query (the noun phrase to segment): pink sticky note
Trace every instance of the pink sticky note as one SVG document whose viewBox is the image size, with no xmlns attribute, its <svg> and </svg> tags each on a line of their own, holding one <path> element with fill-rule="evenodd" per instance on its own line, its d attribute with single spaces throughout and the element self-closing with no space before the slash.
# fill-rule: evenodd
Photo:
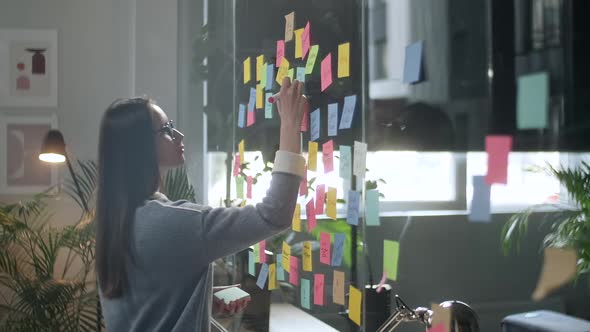
<svg viewBox="0 0 590 332">
<path fill-rule="evenodd" d="M 330 251 L 331 247 L 330 240 L 330 234 L 328 233 L 322 232 L 320 236 L 320 262 L 329 265 L 331 265 L 331 258 Z"/>
<path fill-rule="evenodd" d="M 311 37 L 310 26 L 310 22 L 308 21 L 304 29 L 303 33 L 301 37 L 302 41 L 302 59 L 305 59 L 308 52 L 310 48 L 310 41 Z"/>
<path fill-rule="evenodd" d="M 486 183 L 490 185 L 496 183 L 503 184 L 507 184 L 508 157 L 512 147 L 512 137 L 507 135 L 499 135 L 493 136 L 486 136 L 486 150 L 488 157 L 488 171 L 486 177 Z"/>
<path fill-rule="evenodd" d="M 240 167 L 241 161 L 240 155 L 236 153 L 234 160 L 235 161 L 234 166 L 233 172 L 233 176 L 238 176 L 239 174 Z"/>
<path fill-rule="evenodd" d="M 316 216 L 316 211 L 313 198 L 306 205 L 306 211 L 307 221 L 308 231 L 312 231 L 316 226 L 317 225 Z"/>
<path fill-rule="evenodd" d="M 307 167 L 306 165 L 304 172 L 304 176 L 300 183 L 299 194 L 301 196 L 307 195 L 307 173 Z"/>
<path fill-rule="evenodd" d="M 309 112 L 310 111 L 306 110 L 303 115 L 302 121 L 301 124 L 301 132 L 306 132 L 308 131 L 309 119 Z"/>
<path fill-rule="evenodd" d="M 276 67 L 279 67 L 284 56 L 285 52 L 285 41 L 283 40 L 277 40 L 276 59 Z"/>
<path fill-rule="evenodd" d="M 333 171 L 334 167 L 333 166 L 333 151 L 334 149 L 333 144 L 333 140 L 329 140 L 329 141 L 323 144 L 323 155 L 324 173 L 328 173 L 332 171 Z"/>
<path fill-rule="evenodd" d="M 253 180 L 251 176 L 248 176 L 247 179 L 247 198 L 250 199 L 252 198 L 252 184 Z"/>
<path fill-rule="evenodd" d="M 255 123 L 255 112 L 253 111 L 247 111 L 247 128 Z"/>
<path fill-rule="evenodd" d="M 323 306 L 324 304 L 324 275 L 322 274 L 315 274 L 314 277 L 314 304 L 317 305 Z"/>
<path fill-rule="evenodd" d="M 440 323 L 435 326 L 431 327 L 433 328 L 428 329 L 428 332 L 447 332 L 447 330 L 444 323 Z"/>
<path fill-rule="evenodd" d="M 322 184 L 321 185 L 317 185 L 316 190 L 316 215 L 325 213 L 324 212 L 325 192 L 325 186 L 326 185 Z"/>
<path fill-rule="evenodd" d="M 266 263 L 266 252 L 265 254 L 266 246 L 266 242 L 267 241 L 263 240 L 259 243 L 260 257 L 260 263 Z"/>
<path fill-rule="evenodd" d="M 332 68 L 331 53 L 327 53 L 329 54 L 322 60 L 321 67 L 321 92 L 325 91 L 332 83 Z"/>
<path fill-rule="evenodd" d="M 299 285 L 298 268 L 298 258 L 295 256 L 290 256 L 290 265 L 289 278 L 289 282 L 294 285 L 297 286 Z"/>
</svg>

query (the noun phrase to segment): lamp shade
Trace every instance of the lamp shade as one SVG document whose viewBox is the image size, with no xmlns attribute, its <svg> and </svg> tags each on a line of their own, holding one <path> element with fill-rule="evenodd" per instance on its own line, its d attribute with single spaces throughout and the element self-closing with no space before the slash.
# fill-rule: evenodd
<svg viewBox="0 0 590 332">
<path fill-rule="evenodd" d="M 62 133 L 58 130 L 53 129 L 48 132 L 43 141 L 41 150 L 39 155 L 39 159 L 46 162 L 56 163 L 60 163 L 66 160 L 65 144 L 64 139 Z"/>
</svg>

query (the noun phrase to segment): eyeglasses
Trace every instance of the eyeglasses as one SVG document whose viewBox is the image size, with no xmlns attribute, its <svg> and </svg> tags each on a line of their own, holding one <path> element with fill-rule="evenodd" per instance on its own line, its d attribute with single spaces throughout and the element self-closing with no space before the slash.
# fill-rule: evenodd
<svg viewBox="0 0 590 332">
<path fill-rule="evenodd" d="M 173 124 L 173 122 L 174 121 L 170 120 L 164 124 L 160 129 L 155 132 L 158 133 L 164 133 L 171 137 L 174 141 L 176 137 L 175 133 L 177 131 L 176 130 Z"/>
</svg>

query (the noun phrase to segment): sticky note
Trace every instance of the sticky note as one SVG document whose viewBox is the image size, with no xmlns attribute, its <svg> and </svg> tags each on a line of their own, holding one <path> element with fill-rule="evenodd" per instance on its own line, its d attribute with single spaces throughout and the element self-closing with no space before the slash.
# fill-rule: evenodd
<svg viewBox="0 0 590 332">
<path fill-rule="evenodd" d="M 256 59 L 256 80 L 257 82 L 261 81 L 263 74 L 262 69 L 264 62 L 264 55 L 258 55 Z"/>
<path fill-rule="evenodd" d="M 332 83 L 332 70 L 331 53 L 327 53 L 329 54 L 322 60 L 321 65 L 321 92 L 324 92 Z"/>
<path fill-rule="evenodd" d="M 278 84 L 282 86 L 284 78 L 288 76 L 290 63 L 289 62 L 286 58 L 283 58 L 283 59 L 277 73 L 276 81 Z"/>
<path fill-rule="evenodd" d="M 308 144 L 308 170 L 316 172 L 317 168 L 317 161 L 318 143 L 316 142 L 310 141 Z"/>
<path fill-rule="evenodd" d="M 302 29 L 298 29 L 294 31 L 295 39 L 295 58 L 298 59 L 302 58 L 302 35 L 304 31 L 303 27 Z"/>
<path fill-rule="evenodd" d="M 344 103 L 342 115 L 340 123 L 339 129 L 347 129 L 351 128 L 352 121 L 354 116 L 354 113 L 356 106 L 357 95 L 351 95 L 350 96 L 346 96 L 344 99 Z"/>
<path fill-rule="evenodd" d="M 325 192 L 325 186 L 324 184 L 320 184 L 316 186 L 316 215 L 325 213 L 324 212 Z"/>
<path fill-rule="evenodd" d="M 285 15 L 285 42 L 290 41 L 293 39 L 293 33 L 295 21 L 295 12 L 288 13 L 290 14 Z"/>
<path fill-rule="evenodd" d="M 234 158 L 234 162 L 233 175 L 234 177 L 239 175 L 240 169 L 240 159 L 241 159 L 239 154 L 235 154 Z"/>
<path fill-rule="evenodd" d="M 544 249 L 544 260 L 543 265 L 536 288 L 533 293 L 532 298 L 536 301 L 542 300 L 544 298 L 550 293 L 572 280 L 576 274 L 578 257 L 576 251 L 570 248 L 555 248 L 549 247 Z"/>
<path fill-rule="evenodd" d="M 240 204 L 240 208 L 241 206 L 242 208 L 246 206 L 246 201 L 244 198 Z"/>
<path fill-rule="evenodd" d="M 264 62 L 261 67 L 260 72 L 260 84 L 264 87 L 266 87 L 267 83 L 267 69 L 268 63 Z"/>
<path fill-rule="evenodd" d="M 320 235 L 320 262 L 324 264 L 330 265 L 331 263 L 330 256 L 331 251 L 330 234 L 323 231 Z"/>
<path fill-rule="evenodd" d="M 332 171 L 333 171 L 334 167 L 333 166 L 333 140 L 330 140 L 325 143 L 322 146 L 323 157 L 324 173 L 328 173 Z"/>
<path fill-rule="evenodd" d="M 352 190 L 348 192 L 347 213 L 347 223 L 353 225 L 358 225 L 359 213 L 360 201 L 361 193 L 357 191 L 352 191 Z"/>
<path fill-rule="evenodd" d="M 486 142 L 485 142 L 488 161 L 487 160 L 488 169 L 486 177 L 486 183 L 491 185 L 495 183 L 506 184 L 507 182 L 508 161 L 509 153 L 512 148 L 512 137 L 507 135 L 495 135 L 490 136 L 486 136 Z"/>
<path fill-rule="evenodd" d="M 277 279 L 276 278 L 276 265 L 277 264 L 273 263 L 269 265 L 269 272 L 268 281 L 269 279 L 268 288 L 269 290 L 273 290 L 277 288 L 276 283 Z"/>
<path fill-rule="evenodd" d="M 333 302 L 336 304 L 345 305 L 345 276 L 344 272 L 340 271 L 334 270 L 333 275 Z"/>
<path fill-rule="evenodd" d="M 303 67 L 297 67 L 296 75 L 296 79 L 301 82 L 305 82 L 305 68 Z"/>
<path fill-rule="evenodd" d="M 309 52 L 309 55 L 306 63 L 306 67 L 305 73 L 308 74 L 312 74 L 315 64 L 319 50 L 319 45 L 316 45 L 312 46 Z"/>
<path fill-rule="evenodd" d="M 245 198 L 244 197 L 243 186 L 244 188 L 244 179 L 242 176 L 238 176 L 234 179 L 236 179 L 236 189 L 237 197 L 241 199 Z"/>
<path fill-rule="evenodd" d="M 248 273 L 253 276 L 255 276 L 255 265 L 254 252 L 249 250 L 248 251 Z"/>
<path fill-rule="evenodd" d="M 252 58 L 248 57 L 243 61 L 243 82 L 244 84 L 249 82 L 251 78 L 251 59 Z"/>
<path fill-rule="evenodd" d="M 292 227 L 293 231 L 300 232 L 301 232 L 301 228 L 300 209 L 300 204 L 296 204 L 292 220 Z"/>
<path fill-rule="evenodd" d="M 491 186 L 485 182 L 485 176 L 473 176 L 473 193 L 469 217 L 469 221 L 476 222 L 491 222 L 490 208 L 490 204 Z"/>
<path fill-rule="evenodd" d="M 307 194 L 307 167 L 306 165 L 304 172 L 303 171 L 304 176 L 300 182 L 299 193 L 300 196 L 306 196 Z"/>
<path fill-rule="evenodd" d="M 295 286 L 299 286 L 299 281 L 298 264 L 299 266 L 298 258 L 295 256 L 290 256 L 289 282 Z"/>
<path fill-rule="evenodd" d="M 329 187 L 331 188 L 328 188 L 327 198 L 327 202 L 326 215 L 331 218 L 331 219 L 336 220 L 336 209 L 337 193 L 337 189 L 335 188 Z"/>
<path fill-rule="evenodd" d="M 244 128 L 245 126 L 246 116 L 245 111 L 246 111 L 244 103 L 239 105 L 238 124 L 239 129 L 240 128 Z"/>
<path fill-rule="evenodd" d="M 307 109 L 306 109 L 303 114 L 302 122 L 301 123 L 301 127 L 300 131 L 303 132 L 307 132 L 309 125 L 309 113 Z"/>
<path fill-rule="evenodd" d="M 304 241 L 303 246 L 303 271 L 308 271 L 308 272 L 312 271 L 313 267 L 312 266 L 312 242 L 310 241 Z"/>
<path fill-rule="evenodd" d="M 339 174 L 341 178 L 349 180 L 351 179 L 352 167 L 351 163 L 352 161 L 352 150 L 350 146 L 340 145 L 339 148 L 340 155 Z"/>
<path fill-rule="evenodd" d="M 268 99 L 272 96 L 272 93 L 270 93 L 266 92 L 264 100 L 265 100 L 265 119 L 272 119 L 273 115 L 272 109 L 273 105 L 274 104 L 270 103 Z"/>
<path fill-rule="evenodd" d="M 253 180 L 251 176 L 247 176 L 247 191 L 246 198 L 251 199 L 252 197 L 252 188 Z"/>
<path fill-rule="evenodd" d="M 294 68 L 290 68 L 288 71 L 287 77 L 289 77 L 291 81 L 291 83 L 294 79 Z"/>
<path fill-rule="evenodd" d="M 280 67 L 281 64 L 285 54 L 285 41 L 283 40 L 277 40 L 276 55 L 276 67 Z"/>
<path fill-rule="evenodd" d="M 255 118 L 256 114 L 254 110 L 247 112 L 247 128 L 255 123 Z"/>
<path fill-rule="evenodd" d="M 260 289 L 264 289 L 265 287 L 266 281 L 268 277 L 269 272 L 269 268 L 268 264 L 264 263 L 265 264 L 262 264 L 259 275 L 257 281 L 257 285 Z"/>
<path fill-rule="evenodd" d="M 259 242 L 259 262 L 264 263 L 266 263 L 266 242 L 265 240 L 261 240 L 263 241 Z"/>
<path fill-rule="evenodd" d="M 396 241 L 384 240 L 383 250 L 383 269 L 387 276 L 387 278 L 394 281 L 397 280 L 397 274 L 399 255 L 399 242 Z"/>
<path fill-rule="evenodd" d="M 328 105 L 328 136 L 337 136 L 338 124 L 338 105 L 337 103 L 333 103 Z"/>
<path fill-rule="evenodd" d="M 307 226 L 309 232 L 313 231 L 313 230 L 317 225 L 316 215 L 316 211 L 314 201 L 312 198 L 306 205 Z"/>
<path fill-rule="evenodd" d="M 245 141 L 242 139 L 239 144 L 239 154 L 241 158 L 242 161 L 245 162 Z"/>
<path fill-rule="evenodd" d="M 248 109 L 247 107 L 248 112 L 255 111 L 257 93 L 257 89 L 255 88 L 250 88 L 249 100 L 248 105 Z"/>
<path fill-rule="evenodd" d="M 304 29 L 303 33 L 301 37 L 302 43 L 302 56 L 303 60 L 306 57 L 310 47 L 311 31 L 310 22 L 308 21 L 305 26 Z"/>
<path fill-rule="evenodd" d="M 331 265 L 334 266 L 341 266 L 344 250 L 345 233 L 335 233 L 334 236 L 334 246 L 332 254 L 332 258 Z"/>
<path fill-rule="evenodd" d="M 411 84 L 416 83 L 420 81 L 422 77 L 422 61 L 424 41 L 419 41 L 407 46 L 405 52 L 404 70 L 403 83 L 407 83 Z"/>
<path fill-rule="evenodd" d="M 521 76 L 518 79 L 517 92 L 517 125 L 519 129 L 530 129 L 547 128 L 548 123 L 549 83 L 549 74 L 546 72 L 540 72 Z"/>
<path fill-rule="evenodd" d="M 379 191 L 375 189 L 366 191 L 365 214 L 366 226 L 380 226 L 379 207 Z"/>
<path fill-rule="evenodd" d="M 277 254 L 276 263 L 277 261 L 276 268 L 277 276 L 276 276 L 278 281 L 284 281 L 285 279 L 284 275 L 283 260 L 283 255 L 281 254 Z"/>
<path fill-rule="evenodd" d="M 282 253 L 282 266 L 285 271 L 289 272 L 290 270 L 290 259 L 291 249 L 289 245 L 285 242 L 283 240 Z"/>
<path fill-rule="evenodd" d="M 338 50 L 338 78 L 350 77 L 350 43 L 348 42 L 339 45 Z"/>
<path fill-rule="evenodd" d="M 272 64 L 268 64 L 266 68 L 267 69 L 266 86 L 266 90 L 271 92 L 274 79 L 274 67 Z"/>
<path fill-rule="evenodd" d="M 314 304 L 316 305 L 323 306 L 324 304 L 324 275 L 322 274 L 314 274 Z"/>
<path fill-rule="evenodd" d="M 304 308 L 309 310 L 311 306 L 310 305 L 310 280 L 302 278 L 301 281 L 301 292 L 300 296 L 301 300 L 301 306 Z"/>
<path fill-rule="evenodd" d="M 354 287 L 355 286 L 350 285 L 349 294 L 349 318 L 355 323 L 359 326 L 361 325 L 361 310 L 362 296 L 362 292 Z"/>
<path fill-rule="evenodd" d="M 262 109 L 264 106 L 264 87 L 260 84 L 259 83 L 256 87 L 256 109 Z"/>
<path fill-rule="evenodd" d="M 353 174 L 360 178 L 364 178 L 366 170 L 366 163 L 367 145 L 368 144 L 356 141 L 354 143 L 354 151 Z"/>
<path fill-rule="evenodd" d="M 318 140 L 320 135 L 320 110 L 319 108 L 310 113 L 310 130 L 311 128 L 310 139 L 313 141 Z"/>
<path fill-rule="evenodd" d="M 257 243 L 252 246 L 253 247 L 254 259 L 255 263 L 259 263 L 260 261 L 260 245 L 261 244 Z"/>
</svg>

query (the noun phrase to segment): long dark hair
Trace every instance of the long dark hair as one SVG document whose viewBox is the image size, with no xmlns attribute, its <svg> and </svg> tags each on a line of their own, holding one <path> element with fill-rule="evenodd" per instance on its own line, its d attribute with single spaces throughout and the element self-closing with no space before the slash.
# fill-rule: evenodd
<svg viewBox="0 0 590 332">
<path fill-rule="evenodd" d="M 105 297 L 114 298 L 121 296 L 126 286 L 128 265 L 134 261 L 130 245 L 131 241 L 131 231 L 136 209 L 159 188 L 159 172 L 155 139 L 152 122 L 151 100 L 144 98 L 134 98 L 114 101 L 107 109 L 101 122 L 98 152 L 99 164 L 99 177 L 96 214 L 97 225 L 96 244 L 96 267 L 100 289 Z"/>
</svg>

